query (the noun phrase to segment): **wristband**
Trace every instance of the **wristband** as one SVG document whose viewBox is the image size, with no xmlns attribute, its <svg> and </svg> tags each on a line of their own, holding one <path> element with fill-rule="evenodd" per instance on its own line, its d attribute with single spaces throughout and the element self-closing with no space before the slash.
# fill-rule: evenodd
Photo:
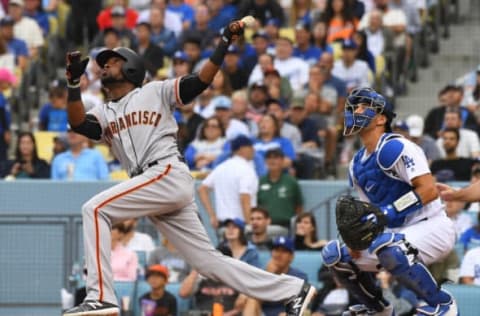
<svg viewBox="0 0 480 316">
<path fill-rule="evenodd" d="M 221 41 L 217 46 L 214 52 L 213 53 L 210 57 L 210 61 L 214 64 L 218 66 L 221 66 L 223 62 L 225 56 L 228 49 L 228 44 L 224 43 Z"/>
<path fill-rule="evenodd" d="M 78 83 L 78 87 L 76 87 L 68 86 L 68 97 L 67 101 L 70 102 L 81 101 L 81 92 Z"/>
</svg>

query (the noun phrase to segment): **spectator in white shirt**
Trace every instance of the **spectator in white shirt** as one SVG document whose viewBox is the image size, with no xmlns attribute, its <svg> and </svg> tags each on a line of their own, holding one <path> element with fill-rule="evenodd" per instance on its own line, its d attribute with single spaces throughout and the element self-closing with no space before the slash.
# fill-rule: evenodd
<svg viewBox="0 0 480 316">
<path fill-rule="evenodd" d="M 461 111 L 457 108 L 450 107 L 446 109 L 444 116 L 444 128 L 454 128 L 459 130 L 460 137 L 456 152 L 457 157 L 470 158 L 478 158 L 480 155 L 480 141 L 478 135 L 473 131 L 462 127 Z M 446 155 L 443 145 L 443 138 L 439 137 L 436 142 L 439 149 L 442 157 L 445 157 Z"/>
<path fill-rule="evenodd" d="M 370 70 L 368 65 L 365 61 L 359 60 L 356 57 L 358 48 L 356 43 L 352 40 L 348 39 L 342 43 L 342 47 L 343 51 L 341 59 L 335 62 L 332 72 L 333 75 L 345 81 L 347 86 L 347 90 L 350 91 L 356 88 L 363 87 L 370 87 L 371 83 L 369 79 Z"/>
<path fill-rule="evenodd" d="M 281 76 L 289 79 L 291 87 L 293 91 L 300 91 L 304 85 L 308 83 L 309 75 L 309 65 L 303 59 L 296 57 L 292 57 L 293 51 L 293 42 L 289 38 L 285 37 L 280 37 L 276 42 L 276 54 L 274 62 L 274 68 L 279 72 Z"/>
<path fill-rule="evenodd" d="M 177 38 L 181 35 L 183 29 L 181 17 L 179 14 L 170 10 L 166 6 L 166 0 L 152 0 L 150 7 L 150 9 L 146 9 L 140 12 L 139 16 L 136 23 L 146 22 L 150 22 L 150 11 L 152 7 L 159 8 L 164 14 L 164 24 L 168 29 L 172 30 Z"/>
<path fill-rule="evenodd" d="M 467 284 L 480 286 L 480 247 L 475 247 L 477 248 L 470 249 L 465 255 L 462 262 L 459 275 L 461 284 Z"/>
<path fill-rule="evenodd" d="M 237 119 L 233 118 L 232 107 L 232 103 L 231 99 L 225 96 L 218 97 L 215 107 L 215 116 L 218 117 L 220 121 L 225 129 L 225 136 L 227 140 L 231 140 L 235 139 L 238 135 L 252 136 L 247 125 L 243 122 Z"/>
<path fill-rule="evenodd" d="M 24 0 L 10 0 L 8 8 L 9 14 L 15 22 L 14 27 L 14 36 L 26 42 L 29 50 L 29 56 L 33 57 L 33 58 L 37 57 L 39 48 L 44 45 L 45 41 L 40 27 L 34 19 L 27 17 L 23 15 L 24 9 Z"/>
<path fill-rule="evenodd" d="M 216 167 L 206 178 L 198 189 L 201 204 L 204 206 L 210 218 L 210 222 L 213 228 L 218 228 L 220 223 L 230 218 L 239 218 L 247 222 L 249 221 L 251 208 L 256 206 L 256 196 L 258 189 L 258 179 L 255 170 L 251 161 L 254 156 L 254 149 L 251 141 L 247 136 L 240 135 L 231 142 L 232 157 Z M 210 189 L 213 189 L 215 198 L 214 208 L 212 205 L 209 195 Z"/>
<path fill-rule="evenodd" d="M 370 13 L 370 17 L 368 26 L 365 31 L 367 35 L 367 46 L 374 56 L 376 57 L 385 53 L 393 50 L 393 35 L 391 31 L 383 26 L 382 13 L 380 10 L 375 9 Z"/>
</svg>

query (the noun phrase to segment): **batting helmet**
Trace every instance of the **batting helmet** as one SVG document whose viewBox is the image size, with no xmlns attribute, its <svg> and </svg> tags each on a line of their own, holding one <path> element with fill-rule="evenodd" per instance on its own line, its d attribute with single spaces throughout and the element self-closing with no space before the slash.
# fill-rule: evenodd
<svg viewBox="0 0 480 316">
<path fill-rule="evenodd" d="M 96 62 L 102 69 L 110 57 L 117 57 L 123 59 L 125 62 L 122 67 L 122 72 L 125 78 L 136 86 L 138 87 L 142 85 L 146 73 L 144 65 L 142 60 L 140 56 L 132 50 L 126 47 L 117 47 L 112 50 L 108 49 L 101 51 L 96 57 Z"/>
<path fill-rule="evenodd" d="M 345 106 L 344 117 L 344 135 L 347 136 L 352 135 L 357 133 L 365 127 L 369 125 L 370 121 L 378 114 L 382 114 L 386 116 L 388 120 L 386 126 L 387 132 L 391 132 L 391 123 L 396 114 L 394 113 L 392 104 L 387 101 L 381 94 L 370 88 L 359 88 L 353 90 L 347 98 Z M 356 109 L 362 103 L 366 109 L 361 113 L 356 113 Z"/>
</svg>

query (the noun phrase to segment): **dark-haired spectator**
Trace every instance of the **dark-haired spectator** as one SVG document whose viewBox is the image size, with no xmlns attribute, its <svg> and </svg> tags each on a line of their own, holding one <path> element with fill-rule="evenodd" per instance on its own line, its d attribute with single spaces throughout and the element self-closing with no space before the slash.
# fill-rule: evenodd
<svg viewBox="0 0 480 316">
<path fill-rule="evenodd" d="M 183 105 L 176 110 L 175 115 L 177 122 L 179 126 L 178 143 L 180 151 L 183 152 L 192 141 L 197 137 L 198 131 L 204 120 L 202 116 L 194 112 L 194 103 L 188 103 L 190 104 Z"/>
<path fill-rule="evenodd" d="M 308 277 L 304 272 L 292 267 L 291 264 L 294 258 L 294 253 L 295 249 L 293 240 L 290 238 L 281 236 L 274 239 L 271 254 L 271 258 L 265 269 L 266 271 L 277 274 L 285 274 L 292 275 L 307 281 Z M 285 308 L 283 302 L 262 302 L 252 298 L 248 298 L 244 310 L 244 315 L 255 315 L 276 316 L 281 315 Z"/>
<path fill-rule="evenodd" d="M 294 91 L 299 91 L 308 81 L 308 75 L 309 67 L 307 63 L 303 60 L 297 57 L 293 57 L 293 42 L 289 38 L 285 37 L 280 37 L 276 42 L 276 51 L 274 63 L 274 68 L 279 72 L 281 76 L 286 78 L 289 80 L 291 87 Z"/>
<path fill-rule="evenodd" d="M 290 26 L 295 26 L 297 23 L 310 24 L 312 23 L 312 16 L 313 14 L 312 9 L 313 5 L 312 1 L 300 0 L 294 0 L 291 4 L 288 20 Z"/>
<path fill-rule="evenodd" d="M 270 44 L 268 48 L 267 49 L 267 53 L 273 55 L 271 56 L 275 55 L 275 42 L 279 39 L 280 35 L 280 31 L 281 25 L 280 20 L 274 17 L 268 19 L 264 25 L 263 29 L 270 40 Z"/>
<path fill-rule="evenodd" d="M 260 207 L 256 207 L 251 209 L 250 219 L 251 231 L 246 235 L 249 242 L 256 246 L 259 251 L 266 250 L 271 250 L 273 241 L 268 235 L 267 231 L 268 227 L 271 223 L 271 219 L 269 214 L 267 210 Z"/>
<path fill-rule="evenodd" d="M 243 66 L 242 68 L 242 63 L 240 57 L 240 53 L 238 49 L 235 45 L 231 45 L 228 49 L 224 59 L 223 69 L 224 71 L 224 75 L 228 76 L 231 86 L 233 90 L 239 90 L 247 87 L 248 78 L 248 74 Z"/>
<path fill-rule="evenodd" d="M 11 138 L 10 126 L 11 124 L 11 118 L 10 107 L 7 99 L 2 92 L 10 87 L 14 81 L 15 77 L 9 70 L 4 68 L 0 68 L 0 163 L 7 161 L 7 152 L 10 144 Z"/>
<path fill-rule="evenodd" d="M 341 59 L 335 62 L 332 74 L 346 82 L 347 91 L 351 91 L 356 88 L 361 87 L 370 87 L 371 83 L 369 79 L 369 74 L 370 72 L 368 64 L 364 61 L 357 58 L 358 50 L 358 46 L 352 39 L 348 39 L 342 42 L 342 48 L 343 50 Z"/>
<path fill-rule="evenodd" d="M 459 275 L 461 284 L 474 285 L 480 286 L 480 247 L 475 247 L 466 252 L 466 253 L 461 264 L 460 271 Z"/>
<path fill-rule="evenodd" d="M 25 41 L 18 38 L 14 37 L 13 27 L 14 21 L 10 16 L 6 16 L 0 20 L 0 35 L 5 41 L 8 47 L 8 50 L 14 54 L 15 58 L 15 64 L 23 71 L 27 68 L 29 54 L 27 45 Z"/>
<path fill-rule="evenodd" d="M 418 115 L 414 114 L 407 117 L 405 121 L 407 125 L 408 129 L 408 138 L 420 147 L 424 152 L 429 163 L 433 161 L 441 158 L 440 152 L 435 140 L 428 135 L 423 133 L 424 127 L 424 121 L 422 117 Z"/>
<path fill-rule="evenodd" d="M 354 15 L 352 9 L 346 2 L 346 0 L 328 0 L 322 19 L 326 21 L 328 29 L 327 42 L 330 43 L 340 40 L 341 41 L 351 38 L 357 27 L 358 21 Z"/>
<path fill-rule="evenodd" d="M 458 157 L 456 153 L 460 135 L 458 129 L 451 128 L 447 128 L 442 131 L 443 148 L 445 152 L 445 158 L 433 161 L 430 168 L 432 173 L 437 179 L 438 182 L 455 181 L 469 181 L 472 167 L 475 162 L 473 159 L 462 157 Z"/>
<path fill-rule="evenodd" d="M 151 41 L 162 49 L 167 56 L 172 56 L 177 48 L 177 42 L 175 34 L 165 23 L 164 16 L 164 12 L 154 6 L 150 11 L 150 20 L 149 20 L 151 27 Z"/>
<path fill-rule="evenodd" d="M 38 0 L 26 0 L 24 8 L 24 15 L 31 18 L 36 21 L 42 30 L 44 37 L 48 37 L 50 29 L 48 13 L 45 12 L 42 7 L 42 1 Z"/>
<path fill-rule="evenodd" d="M 440 136 L 439 133 L 443 127 L 446 109 L 450 107 L 457 108 L 461 111 L 462 127 L 477 131 L 478 128 L 475 117 L 468 109 L 461 104 L 464 95 L 464 91 L 463 87 L 449 84 L 439 91 L 438 98 L 439 106 L 432 108 L 427 114 L 425 121 L 425 133 L 430 135 L 432 138 L 436 139 Z"/>
<path fill-rule="evenodd" d="M 237 17 L 241 18 L 248 15 L 251 15 L 259 21 L 261 25 L 265 26 L 267 22 L 270 18 L 274 18 L 278 19 L 279 26 L 285 25 L 285 19 L 284 12 L 282 8 L 278 2 L 274 0 L 246 0 L 241 2 L 241 4 L 239 5 Z"/>
<path fill-rule="evenodd" d="M 357 59 L 365 61 L 374 75 L 376 72 L 375 58 L 371 52 L 370 51 L 367 45 L 367 36 L 365 32 L 363 31 L 356 31 L 353 35 L 352 39 L 354 40 L 358 47 L 357 55 Z"/>
<path fill-rule="evenodd" d="M 137 51 L 142 58 L 146 69 L 151 77 L 155 77 L 159 69 L 163 67 L 163 50 L 158 46 L 152 43 L 151 38 L 151 27 L 149 23 L 144 22 L 140 23 L 136 26 L 136 33 Z"/>
<path fill-rule="evenodd" d="M 40 130 L 52 131 L 59 132 L 66 132 L 67 130 L 68 123 L 66 107 L 67 105 L 67 91 L 66 82 L 60 81 L 56 81 L 51 87 L 49 91 L 49 103 L 44 104 L 40 110 L 39 115 L 39 126 Z"/>
<path fill-rule="evenodd" d="M 9 0 L 8 10 L 9 14 L 14 21 L 14 25 L 13 29 L 15 37 L 25 41 L 28 47 L 29 51 L 29 55 L 33 58 L 38 57 L 38 49 L 45 45 L 45 40 L 40 27 L 35 20 L 31 18 L 24 15 L 24 0 Z"/>
<path fill-rule="evenodd" d="M 254 157 L 254 150 L 252 141 L 246 136 L 241 135 L 231 141 L 231 147 L 232 157 L 217 166 L 207 177 L 202 183 L 198 189 L 199 199 L 209 215 L 212 227 L 217 228 L 220 222 L 230 218 L 239 218 L 245 221 L 249 221 L 250 213 L 251 208 L 256 206 L 257 202 L 258 179 L 251 161 Z M 211 204 L 209 192 L 213 188 L 215 195 L 215 208 Z"/>
<path fill-rule="evenodd" d="M 217 117 L 212 117 L 205 120 L 201 126 L 197 139 L 193 140 L 186 148 L 185 153 L 185 158 L 189 166 L 193 170 L 212 170 L 214 162 L 222 152 L 225 142 L 225 131 L 221 122 Z"/>
<path fill-rule="evenodd" d="M 15 155 L 15 159 L 7 162 L 0 172 L 0 178 L 6 177 L 13 178 L 47 179 L 50 178 L 50 165 L 44 160 L 39 158 L 35 138 L 31 132 L 23 132 L 18 136 L 17 141 Z"/>
<path fill-rule="evenodd" d="M 444 116 L 444 128 L 449 128 L 458 129 L 459 133 L 459 141 L 456 150 L 456 154 L 458 157 L 471 158 L 478 158 L 480 155 L 480 141 L 477 133 L 469 129 L 463 128 L 462 127 L 461 109 L 452 107 L 447 107 Z M 443 149 L 443 139 L 441 136 L 436 142 L 439 149 L 442 157 L 445 157 L 445 153 Z"/>
<path fill-rule="evenodd" d="M 266 112 L 266 103 L 269 98 L 268 88 L 265 84 L 261 82 L 257 82 L 250 86 L 249 93 L 249 107 L 247 112 L 246 117 L 253 120 L 258 124 L 263 116 Z"/>
<path fill-rule="evenodd" d="M 286 116 L 285 110 L 279 100 L 273 99 L 269 99 L 267 102 L 267 113 L 276 117 L 280 127 L 280 136 L 281 136 L 290 140 L 295 150 L 301 149 L 302 139 L 300 130 L 294 125 L 285 120 Z"/>
<path fill-rule="evenodd" d="M 312 36 L 310 28 L 310 24 L 306 24 L 305 22 L 299 22 L 295 27 L 295 40 L 296 44 L 293 52 L 293 56 L 300 58 L 306 62 L 311 66 L 317 63 L 322 53 L 322 51 L 319 47 L 312 45 Z"/>
<path fill-rule="evenodd" d="M 223 241 L 221 246 L 229 248 L 232 253 L 232 257 L 254 266 L 260 267 L 258 253 L 255 246 L 249 244 L 245 234 L 245 223 L 242 219 L 236 218 L 225 220 L 222 225 L 224 226 Z"/>
<path fill-rule="evenodd" d="M 198 72 L 202 64 L 203 64 L 202 53 L 201 39 L 197 36 L 190 36 L 184 38 L 182 44 L 183 51 L 187 54 L 189 62 L 190 62 L 193 72 Z"/>
<path fill-rule="evenodd" d="M 107 28 L 100 32 L 99 32 L 92 42 L 91 44 L 91 48 L 94 49 L 102 49 L 103 47 L 107 49 L 113 49 L 113 48 L 121 46 L 121 39 L 119 31 L 113 28 Z"/>
<path fill-rule="evenodd" d="M 313 26 L 312 33 L 312 41 L 313 45 L 314 45 L 322 50 L 322 52 L 327 52 L 331 54 L 333 54 L 333 49 L 327 42 L 328 31 L 328 27 L 326 22 L 322 20 L 320 20 L 315 22 Z"/>
<path fill-rule="evenodd" d="M 165 288 L 168 283 L 169 277 L 169 269 L 165 266 L 158 264 L 148 266 L 146 277 L 146 279 L 151 288 L 151 291 L 142 295 L 139 300 L 140 305 L 143 315 L 166 316 L 177 315 L 177 302 L 175 296 L 166 290 Z"/>
<path fill-rule="evenodd" d="M 151 0 L 149 8 L 142 10 L 137 20 L 137 23 L 145 22 L 149 23 L 150 19 L 150 10 L 153 8 L 159 8 L 164 15 L 164 24 L 168 26 L 175 34 L 177 38 L 181 36 L 183 30 L 181 17 L 176 13 L 167 8 L 167 0 Z"/>
<path fill-rule="evenodd" d="M 192 24 L 189 29 L 184 30 L 181 35 L 179 42 L 182 43 L 185 38 L 196 37 L 201 39 L 201 44 L 202 50 L 211 49 L 213 48 L 213 41 L 216 34 L 213 30 L 209 28 L 208 24 L 210 19 L 210 15 L 209 8 L 203 4 L 199 4 L 194 8 L 195 12 L 194 19 Z"/>
<path fill-rule="evenodd" d="M 289 80 L 286 78 L 281 77 L 279 72 L 274 68 L 269 68 L 264 73 L 264 83 L 267 87 L 269 96 L 274 99 L 278 99 L 283 104 L 289 104 L 293 96 L 294 92 L 291 87 Z"/>
<path fill-rule="evenodd" d="M 189 62 L 189 58 L 187 54 L 183 51 L 176 51 L 172 57 L 172 71 L 173 73 L 171 77 L 175 78 L 187 75 L 191 72 L 191 63 Z"/>
<path fill-rule="evenodd" d="M 137 272 L 139 267 L 137 254 L 132 250 L 127 249 L 123 244 L 123 239 L 125 235 L 125 228 L 123 222 L 112 224 L 111 233 L 111 264 L 113 276 L 113 281 L 135 281 L 137 278 Z"/>
<path fill-rule="evenodd" d="M 134 28 L 137 22 L 138 12 L 131 8 L 127 7 L 127 0 L 113 0 L 112 5 L 104 9 L 98 14 L 97 19 L 97 23 L 100 30 L 103 30 L 107 28 L 112 27 L 113 10 L 119 7 L 123 8 L 125 13 L 124 14 L 126 21 L 126 27 L 130 29 Z"/>
<path fill-rule="evenodd" d="M 317 233 L 317 227 L 315 218 L 312 213 L 302 213 L 297 216 L 295 223 L 295 250 L 320 250 L 327 244 L 327 240 L 318 240 Z"/>
<path fill-rule="evenodd" d="M 270 215 L 272 224 L 289 228 L 291 218 L 296 215 L 301 213 L 303 209 L 303 197 L 297 180 L 292 176 L 284 172 L 284 162 L 285 156 L 281 148 L 267 150 L 265 157 L 268 173 L 260 178 L 259 189 L 257 195 L 257 201 L 259 206 L 266 209 Z"/>
</svg>

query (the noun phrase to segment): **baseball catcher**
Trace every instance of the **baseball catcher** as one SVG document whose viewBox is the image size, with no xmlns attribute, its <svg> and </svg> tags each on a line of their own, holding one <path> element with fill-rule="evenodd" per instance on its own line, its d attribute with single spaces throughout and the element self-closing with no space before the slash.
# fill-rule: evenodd
<svg viewBox="0 0 480 316">
<path fill-rule="evenodd" d="M 351 306 L 344 316 L 361 315 L 394 316 L 393 306 L 382 296 L 380 288 L 376 284 L 372 272 L 376 272 L 380 268 L 387 270 L 402 284 L 416 294 L 426 305 L 417 308 L 418 315 L 428 316 L 458 316 L 457 305 L 451 294 L 439 287 L 425 266 L 443 258 L 452 250 L 455 240 L 455 230 L 453 224 L 445 213 L 444 206 L 439 197 L 423 150 L 412 142 L 399 135 L 391 133 L 391 123 L 395 116 L 392 105 L 380 94 L 369 88 L 360 88 L 352 91 L 347 98 L 344 114 L 344 136 L 358 134 L 363 146 L 354 156 L 349 167 L 349 177 L 350 183 L 358 194 L 359 200 L 348 196 L 338 198 L 336 212 L 338 229 L 345 245 L 336 240 L 329 242 L 321 252 L 325 263 L 337 278 L 362 305 Z"/>
</svg>

